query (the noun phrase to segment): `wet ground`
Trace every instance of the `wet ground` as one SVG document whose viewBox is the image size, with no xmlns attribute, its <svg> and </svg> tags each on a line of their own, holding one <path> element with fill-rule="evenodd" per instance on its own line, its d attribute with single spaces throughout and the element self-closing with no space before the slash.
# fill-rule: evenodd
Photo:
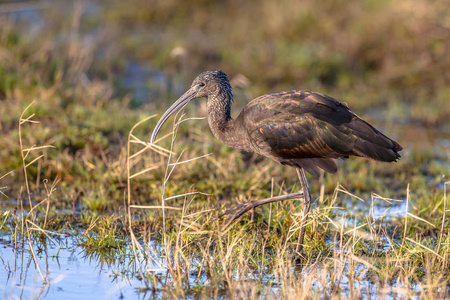
<svg viewBox="0 0 450 300">
<path fill-rule="evenodd" d="M 92 254 L 79 244 L 76 236 L 61 236 L 51 235 L 55 242 L 45 246 L 33 246 L 39 267 L 35 263 L 28 244 L 20 241 L 14 246 L 13 235 L 8 232 L 0 232 L 0 297 L 7 299 L 128 299 L 160 298 L 164 292 L 147 290 L 144 282 L 140 279 L 136 260 L 128 244 L 122 249 L 114 249 L 107 255 Z M 125 93 L 131 91 L 134 104 L 139 105 L 170 90 L 180 95 L 185 87 L 174 86 L 162 71 L 152 70 L 130 60 L 127 68 L 127 73 L 119 85 Z M 338 215 L 340 220 L 350 228 L 355 225 L 349 211 L 360 213 L 364 212 L 374 219 L 383 219 L 387 221 L 393 218 L 403 218 L 407 212 L 407 200 L 387 202 L 376 198 L 373 202 L 366 202 L 354 207 L 345 207 Z M 439 130 L 406 123 L 400 130 L 403 134 L 402 139 L 410 141 L 410 146 L 432 145 L 450 154 L 450 127 Z M 30 6 L 32 8 L 14 12 L 18 18 L 31 26 L 27 31 L 38 30 L 40 22 L 39 12 L 44 6 Z M 370 294 L 379 292 L 380 287 L 373 285 L 369 280 L 361 280 L 357 284 Z M 144 268 L 161 277 L 165 276 L 165 269 L 155 264 L 146 264 Z M 150 245 L 155 251 L 154 261 L 163 262 L 160 245 Z M 339 283 L 344 294 L 350 287 L 345 279 Z M 387 242 L 384 247 L 387 251 L 390 246 Z M 47 283 L 43 283 L 42 276 L 47 279 Z M 396 298 L 392 294 L 386 298 Z M 439 187 L 445 189 L 442 182 Z M 309 270 L 304 270 L 306 277 Z M 207 286 L 206 278 L 203 285 Z M 407 149 L 409 145 L 402 145 Z"/>
<path fill-rule="evenodd" d="M 137 262 L 129 245 L 125 245 L 122 249 L 113 249 L 107 253 L 91 253 L 77 242 L 77 236 L 51 235 L 52 240 L 48 239 L 49 245 L 45 246 L 33 246 L 39 265 L 39 269 L 35 264 L 28 243 L 24 244 L 19 240 L 16 248 L 11 233 L 2 232 L 0 238 L 0 255 L 1 259 L 0 284 L 1 296 L 5 299 L 104 299 L 137 299 L 160 298 L 164 291 L 151 291 L 140 278 Z M 368 212 L 371 211 L 376 219 L 402 218 L 406 211 L 406 201 L 395 201 L 389 206 L 383 201 L 376 205 L 367 204 L 360 207 Z M 153 242 L 148 248 L 154 255 L 152 263 L 140 264 L 144 269 L 161 278 L 167 277 L 163 262 L 162 246 Z M 380 287 L 367 280 L 362 280 L 357 283 L 365 291 L 378 293 Z M 342 211 L 336 221 L 344 221 L 350 229 L 354 224 L 351 217 Z M 344 271 L 344 279 L 340 284 L 343 291 L 348 291 L 349 287 Z M 202 278 L 203 284 L 207 287 L 207 278 Z M 47 283 L 43 283 L 40 273 L 46 278 Z M 313 270 L 303 270 L 306 276 Z M 386 242 L 385 249 L 389 249 L 390 245 Z"/>
<path fill-rule="evenodd" d="M 47 279 L 48 283 L 44 284 L 27 245 L 23 247 L 13 248 L 11 236 L 3 233 L 0 246 L 0 254 L 3 269 L 0 273 L 0 282 L 1 298 L 6 299 L 123 299 L 133 299 L 137 298 L 139 288 L 146 287 L 134 276 L 126 276 L 119 274 L 125 265 L 130 264 L 130 257 L 125 255 L 122 259 L 113 258 L 109 262 L 102 258 L 88 255 L 77 243 L 73 237 L 63 237 L 58 239 L 56 243 L 43 249 L 35 248 L 36 256 L 42 273 Z"/>
</svg>

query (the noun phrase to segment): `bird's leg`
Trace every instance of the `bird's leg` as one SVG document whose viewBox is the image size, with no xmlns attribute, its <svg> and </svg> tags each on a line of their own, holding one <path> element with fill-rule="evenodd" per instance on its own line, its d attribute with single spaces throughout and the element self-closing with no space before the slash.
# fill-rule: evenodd
<svg viewBox="0 0 450 300">
<path fill-rule="evenodd" d="M 303 244 L 307 221 L 311 205 L 311 197 L 309 185 L 307 180 L 305 171 L 301 168 L 296 168 L 297 172 L 304 196 L 304 201 L 301 213 L 301 217 L 300 230 L 298 238 L 298 241 L 296 249 L 296 257 L 299 258 L 303 257 Z"/>
<path fill-rule="evenodd" d="M 305 192 L 301 191 L 299 192 L 293 193 L 267 198 L 256 200 L 249 201 L 238 205 L 220 214 L 216 217 L 211 220 L 211 223 L 222 217 L 228 214 L 229 223 L 234 221 L 248 211 L 253 209 L 261 205 L 275 202 L 279 202 L 291 199 L 298 198 L 303 198 Z"/>
<path fill-rule="evenodd" d="M 227 219 L 229 219 L 229 224 L 236 220 L 248 211 L 252 209 L 252 220 L 255 208 L 261 205 L 275 202 L 279 202 L 296 198 L 303 198 L 303 205 L 301 213 L 300 232 L 299 231 L 298 241 L 296 249 L 296 258 L 300 258 L 304 257 L 303 250 L 303 244 L 307 221 L 311 205 L 311 197 L 310 190 L 305 171 L 301 168 L 297 168 L 297 173 L 302 187 L 302 191 L 294 193 L 256 200 L 249 201 L 238 205 L 220 214 L 211 220 L 211 223 L 222 217 L 228 215 Z"/>
</svg>

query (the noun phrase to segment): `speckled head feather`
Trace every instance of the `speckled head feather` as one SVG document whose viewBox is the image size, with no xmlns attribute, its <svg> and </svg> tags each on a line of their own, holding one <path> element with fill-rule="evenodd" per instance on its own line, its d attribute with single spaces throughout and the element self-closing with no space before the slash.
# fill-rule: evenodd
<svg viewBox="0 0 450 300">
<path fill-rule="evenodd" d="M 202 73 L 194 80 L 191 87 L 199 86 L 199 89 L 197 93 L 197 97 L 207 97 L 208 101 L 207 105 L 209 114 L 221 114 L 224 119 L 227 120 L 231 119 L 231 107 L 233 99 L 232 89 L 227 75 L 222 70 L 210 70 Z"/>
<path fill-rule="evenodd" d="M 227 75 L 221 70 L 210 70 L 201 73 L 196 77 L 191 86 L 192 87 L 200 84 L 201 87 L 198 92 L 197 97 L 207 97 L 212 95 L 216 95 L 219 93 L 226 93 L 226 94 L 232 103 L 233 99 L 232 89 Z"/>
</svg>

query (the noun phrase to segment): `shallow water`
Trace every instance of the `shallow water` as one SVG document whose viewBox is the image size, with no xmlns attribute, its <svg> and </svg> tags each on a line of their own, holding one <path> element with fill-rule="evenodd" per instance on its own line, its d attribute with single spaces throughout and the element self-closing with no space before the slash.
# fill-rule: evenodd
<svg viewBox="0 0 450 300">
<path fill-rule="evenodd" d="M 137 262 L 130 247 L 126 245 L 120 249 L 114 249 L 105 254 L 88 254 L 89 250 L 79 245 L 76 236 L 52 236 L 54 243 L 47 239 L 48 245 L 33 246 L 41 272 L 48 282 L 44 284 L 27 243 L 18 242 L 18 247 L 14 248 L 12 235 L 8 233 L 2 233 L 0 240 L 0 252 L 2 271 L 0 271 L 0 284 L 1 296 L 5 299 L 81 299 L 110 299 L 161 298 L 165 291 L 160 290 L 153 293 L 146 286 L 144 281 L 140 279 Z M 402 217 L 405 213 L 406 201 L 400 201 L 386 207 L 384 203 L 380 206 L 374 205 L 372 209 L 367 204 L 366 211 L 372 211 L 376 218 Z M 140 265 L 143 269 L 162 278 L 166 276 L 166 267 L 154 263 L 163 261 L 161 246 L 153 241 L 148 247 L 153 256 L 153 262 Z M 372 284 L 367 280 L 361 280 L 356 283 L 368 293 L 376 295 L 380 287 Z M 260 278 L 261 274 L 248 274 L 245 282 L 255 276 L 255 280 L 271 280 L 271 274 L 265 274 L 266 279 Z M 343 280 L 340 284 L 344 294 L 349 291 L 347 276 L 344 272 Z M 349 228 L 354 225 L 350 216 L 344 213 L 340 216 Z M 201 274 L 196 283 L 207 288 L 208 282 L 205 274 Z M 191 276 L 190 281 L 195 285 L 196 276 Z M 320 266 L 315 270 L 309 270 L 313 272 L 320 272 Z M 278 287 L 274 286 L 272 291 L 276 292 Z M 387 244 L 383 247 L 387 249 L 391 245 Z"/>
<path fill-rule="evenodd" d="M 124 249 L 112 251 L 109 257 L 88 254 L 78 243 L 76 237 L 70 236 L 57 238 L 55 243 L 41 249 L 37 246 L 33 245 L 41 271 L 48 283 L 44 283 L 27 244 L 14 248 L 12 242 L 12 235 L 0 232 L 0 298 L 9 299 L 81 299 L 124 299 L 149 298 L 151 293 L 147 291 L 145 283 L 139 279 L 135 258 L 127 245 Z M 122 80 L 123 87 L 132 91 L 133 99 L 139 104 L 156 98 L 169 89 L 177 94 L 184 92 L 182 87 L 168 87 L 173 84 L 161 71 L 153 70 L 134 62 L 129 62 L 126 74 Z M 433 145 L 445 149 L 450 149 L 450 135 L 431 128 L 425 128 L 409 124 L 401 127 L 402 138 L 407 140 L 415 147 L 419 145 Z M 394 218 L 404 218 L 407 209 L 406 200 L 390 203 L 385 203 L 381 200 L 377 200 L 373 206 L 369 201 L 355 207 L 358 212 L 364 211 L 370 218 L 388 220 Z M 34 10 L 28 10 L 18 13 L 18 18 L 26 20 L 30 27 L 23 30 L 30 31 L 38 31 L 42 21 L 39 17 L 39 7 Z M 355 283 L 366 290 L 371 294 L 377 295 L 379 287 L 372 284 L 367 280 L 362 280 Z M 345 208 L 339 216 L 347 226 L 351 228 L 355 225 L 347 211 L 356 211 L 354 206 L 351 210 Z M 164 275 L 165 270 L 159 266 L 145 266 L 155 273 Z M 345 274 L 341 284 L 343 292 L 348 291 L 348 280 Z M 207 278 L 202 278 L 201 283 L 207 285 Z M 155 90 L 152 86 L 160 86 L 162 90 Z M 156 298 L 160 298 L 162 294 L 156 294 Z M 390 245 L 386 244 L 384 249 L 388 249 Z M 440 184 L 440 188 L 444 189 L 444 184 Z M 161 260 L 162 255 L 154 259 Z M 256 280 L 261 279 L 255 275 Z M 350 200 L 347 205 L 352 205 Z M 393 297 L 388 295 L 388 299 Z"/>
<path fill-rule="evenodd" d="M 78 245 L 73 237 L 63 237 L 55 244 L 40 250 L 35 246 L 36 257 L 42 273 L 47 279 L 48 283 L 44 284 L 38 269 L 35 264 L 31 253 L 28 249 L 28 244 L 14 250 L 11 239 L 11 235 L 3 235 L 1 239 L 0 254 L 3 269 L 0 273 L 0 297 L 7 299 L 63 299 L 128 299 L 137 298 L 139 288 L 145 288 L 145 285 L 133 276 L 115 276 L 124 265 L 130 264 L 130 256 L 125 256 L 123 260 L 115 258 L 108 262 L 101 258 L 90 256 Z"/>
</svg>

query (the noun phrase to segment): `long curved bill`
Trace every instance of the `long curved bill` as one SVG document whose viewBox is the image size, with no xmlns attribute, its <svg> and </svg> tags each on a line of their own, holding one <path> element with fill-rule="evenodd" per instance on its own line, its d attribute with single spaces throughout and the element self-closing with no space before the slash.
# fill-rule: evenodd
<svg viewBox="0 0 450 300">
<path fill-rule="evenodd" d="M 197 97 L 197 87 L 195 86 L 191 88 L 186 92 L 175 102 L 170 106 L 160 119 L 156 125 L 154 130 L 151 136 L 150 143 L 153 144 L 156 139 L 156 137 L 164 123 L 166 122 L 169 117 L 177 112 L 189 102 Z"/>
</svg>

